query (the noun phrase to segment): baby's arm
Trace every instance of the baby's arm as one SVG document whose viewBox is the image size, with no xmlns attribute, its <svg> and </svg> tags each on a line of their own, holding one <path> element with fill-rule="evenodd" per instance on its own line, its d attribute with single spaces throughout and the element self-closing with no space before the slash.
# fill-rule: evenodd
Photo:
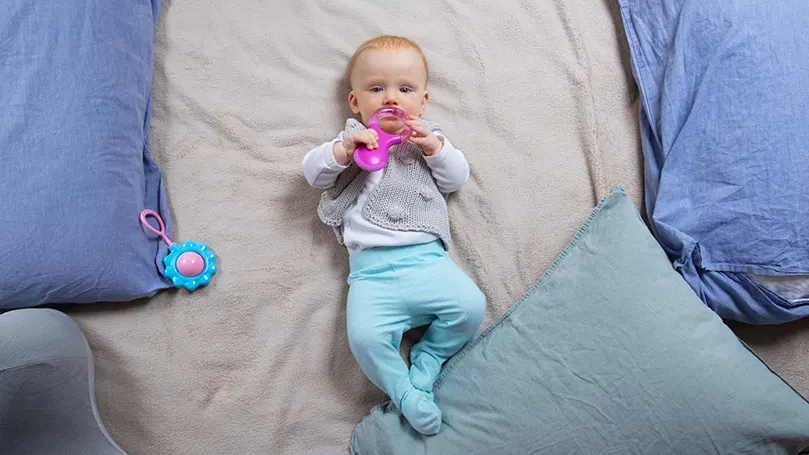
<svg viewBox="0 0 809 455">
<path fill-rule="evenodd" d="M 461 188 L 467 182 L 470 172 L 469 165 L 463 153 L 454 147 L 449 140 L 444 137 L 440 132 L 435 135 L 443 142 L 443 146 L 440 151 L 431 156 L 424 155 L 424 158 L 431 170 L 439 191 L 445 194 L 451 193 Z"/>
<path fill-rule="evenodd" d="M 305 178 L 312 187 L 320 189 L 327 189 L 333 186 L 338 176 L 347 166 L 339 164 L 335 158 L 334 150 L 335 144 L 342 140 L 343 134 L 341 133 L 338 137 L 311 150 L 304 156 L 302 164 Z"/>
<path fill-rule="evenodd" d="M 452 145 L 439 130 L 432 131 L 421 118 L 411 115 L 406 124 L 415 132 L 410 140 L 422 149 L 424 158 L 430 168 L 440 193 L 448 194 L 458 190 L 464 185 L 469 176 L 469 165 L 463 153 Z"/>
<path fill-rule="evenodd" d="M 303 160 L 304 175 L 311 186 L 321 189 L 326 189 L 332 187 L 340 173 L 347 168 L 357 147 L 362 144 L 371 149 L 378 148 L 378 136 L 374 130 L 367 129 L 360 131 L 354 132 L 344 138 L 344 133 L 340 133 L 338 137 L 309 151 L 305 156 Z"/>
</svg>

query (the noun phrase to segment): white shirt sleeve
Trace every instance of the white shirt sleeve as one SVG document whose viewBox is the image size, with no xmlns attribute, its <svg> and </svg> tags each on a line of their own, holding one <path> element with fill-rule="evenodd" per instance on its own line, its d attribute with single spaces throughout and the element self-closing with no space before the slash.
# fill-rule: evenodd
<svg viewBox="0 0 809 455">
<path fill-rule="evenodd" d="M 304 157 L 302 163 L 305 178 L 312 187 L 320 189 L 327 189 L 333 186 L 339 174 L 349 166 L 341 166 L 334 158 L 333 149 L 334 143 L 343 139 L 343 133 L 340 133 L 336 138 L 309 151 Z"/>
<path fill-rule="evenodd" d="M 446 194 L 454 192 L 461 188 L 467 182 L 470 172 L 469 165 L 464 155 L 460 150 L 456 149 L 446 137 L 442 135 L 444 145 L 441 150 L 433 156 L 424 156 L 425 160 L 430 168 L 434 179 L 440 192 Z"/>
</svg>

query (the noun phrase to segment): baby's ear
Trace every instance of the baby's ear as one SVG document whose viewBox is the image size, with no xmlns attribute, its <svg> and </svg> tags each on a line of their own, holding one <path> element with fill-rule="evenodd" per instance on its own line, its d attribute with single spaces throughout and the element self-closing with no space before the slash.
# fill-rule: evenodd
<svg viewBox="0 0 809 455">
<path fill-rule="evenodd" d="M 360 112 L 359 106 L 358 104 L 358 100 L 353 90 L 352 89 L 349 93 L 348 98 L 348 102 L 353 113 L 356 114 Z"/>
<path fill-rule="evenodd" d="M 427 102 L 429 98 L 429 93 L 426 91 L 425 91 L 423 99 L 421 108 L 420 113 L 419 115 L 422 116 L 426 107 Z"/>
</svg>

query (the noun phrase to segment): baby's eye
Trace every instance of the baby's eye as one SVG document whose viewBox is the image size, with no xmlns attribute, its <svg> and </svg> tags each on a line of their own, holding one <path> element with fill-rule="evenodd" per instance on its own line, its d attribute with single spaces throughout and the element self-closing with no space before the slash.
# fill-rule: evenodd
<svg viewBox="0 0 809 455">
<path fill-rule="evenodd" d="M 400 92 L 404 93 L 408 93 L 412 91 L 412 89 L 408 87 L 401 87 L 400 90 Z"/>
<path fill-rule="evenodd" d="M 382 88 L 380 87 L 374 87 L 370 90 L 374 93 L 378 93 L 382 92 Z"/>
</svg>

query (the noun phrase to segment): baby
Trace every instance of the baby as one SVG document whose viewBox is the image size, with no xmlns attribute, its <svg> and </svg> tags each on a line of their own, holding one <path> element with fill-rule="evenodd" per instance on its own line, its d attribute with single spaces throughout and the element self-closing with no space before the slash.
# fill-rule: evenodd
<svg viewBox="0 0 809 455">
<path fill-rule="evenodd" d="M 351 89 L 348 99 L 350 109 L 363 120 L 348 119 L 344 129 L 336 138 L 309 151 L 303 159 L 304 174 L 311 186 L 324 190 L 318 209 L 319 218 L 334 229 L 338 241 L 348 248 L 350 271 L 348 278 L 347 326 L 350 348 L 360 367 L 372 382 L 389 396 L 415 430 L 428 435 L 439 433 L 443 415 L 433 399 L 432 388 L 444 362 L 456 353 L 476 332 L 484 316 L 485 298 L 474 282 L 446 254 L 451 242 L 446 195 L 459 189 L 469 178 L 469 166 L 463 153 L 454 147 L 438 128 L 420 119 L 429 97 L 426 87 L 428 79 L 427 61 L 419 46 L 406 38 L 381 35 L 362 44 L 347 63 Z M 360 144 L 372 149 L 379 147 L 377 132 L 365 127 L 372 113 L 381 106 L 396 106 L 410 115 L 407 124 L 413 132 L 411 139 L 390 149 L 390 160 L 384 169 L 372 172 L 363 171 L 353 161 L 353 154 Z M 403 334 L 411 328 L 430 324 L 422 338 L 411 350 L 409 370 L 399 351 Z M 402 130 L 401 123 L 381 122 L 380 127 L 391 134 Z"/>
</svg>

